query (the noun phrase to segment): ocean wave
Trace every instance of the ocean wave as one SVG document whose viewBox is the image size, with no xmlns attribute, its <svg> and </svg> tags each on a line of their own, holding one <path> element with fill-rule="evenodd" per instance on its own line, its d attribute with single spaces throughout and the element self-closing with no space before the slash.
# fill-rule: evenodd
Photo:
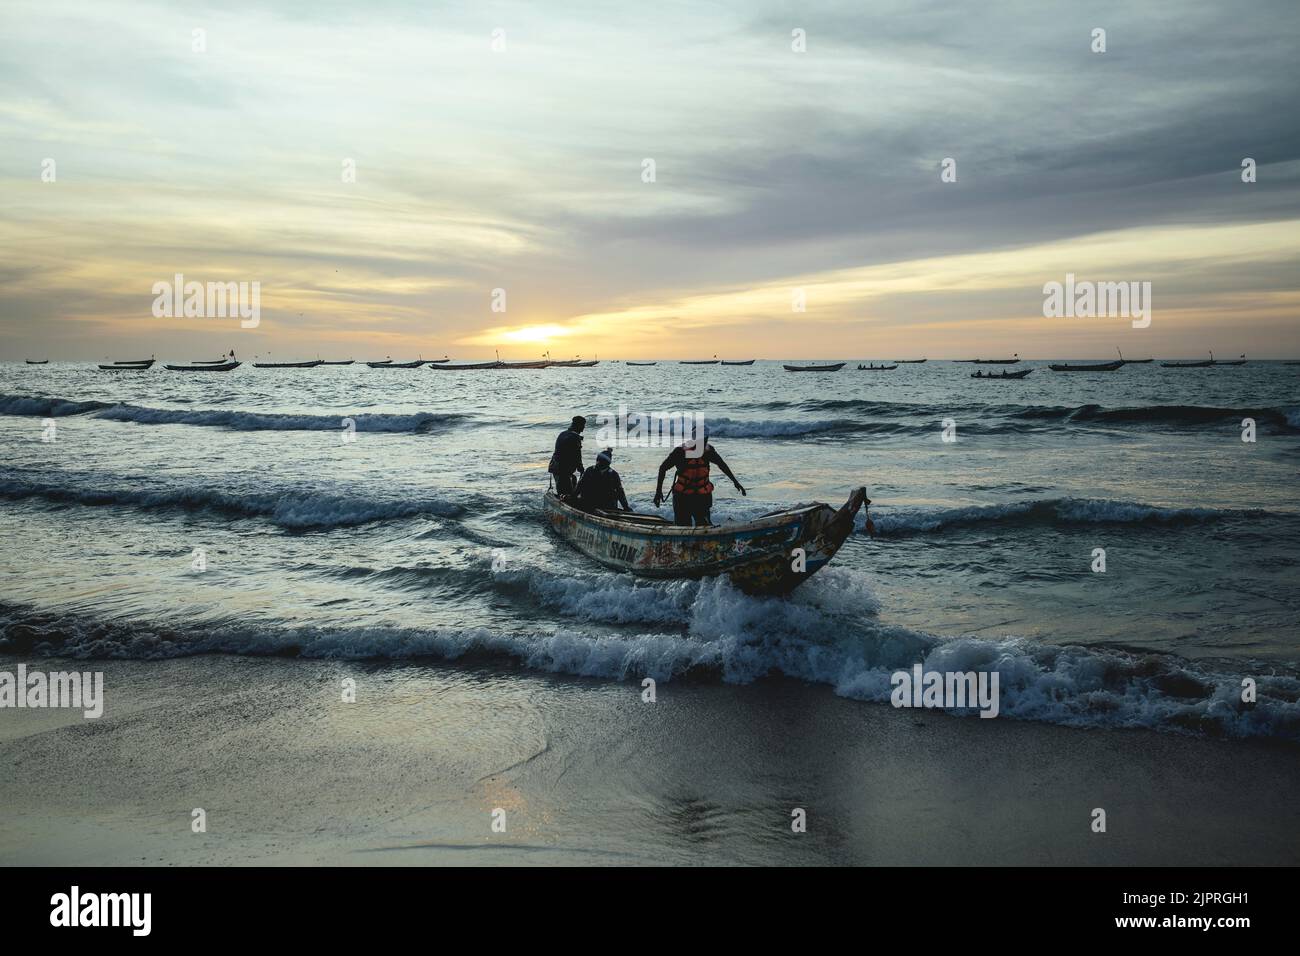
<svg viewBox="0 0 1300 956">
<path fill-rule="evenodd" d="M 712 438 L 769 438 L 798 437 L 806 435 L 869 434 L 885 435 L 906 433 L 914 430 L 917 425 L 883 422 L 867 422 L 848 419 L 801 420 L 741 420 L 722 417 L 706 419 Z"/>
<path fill-rule="evenodd" d="M 902 507 L 893 509 L 877 506 L 872 510 L 872 519 L 878 533 L 884 536 L 903 536 L 992 523 L 1030 525 L 1158 524 L 1181 525 L 1266 516 L 1264 511 L 1203 508 L 1168 508 L 1132 502 L 1097 499 L 1053 498 L 1022 501 L 998 505 L 978 505 L 956 508 Z"/>
<path fill-rule="evenodd" d="M 0 606 L 0 651 L 10 654 L 95 659 L 156 659 L 214 653 L 356 660 L 510 660 L 536 670 L 613 680 L 652 678 L 663 683 L 691 673 L 743 685 L 773 674 L 829 685 L 840 696 L 870 702 L 889 701 L 893 674 L 920 664 L 929 672 L 998 672 L 1000 716 L 1084 728 L 1141 728 L 1224 737 L 1268 737 L 1300 742 L 1300 679 L 1249 664 L 1202 666 L 1173 656 L 1076 645 L 1048 645 L 1017 638 L 943 637 L 858 617 L 856 628 L 846 634 L 843 618 L 849 608 L 819 608 L 816 595 L 804 604 L 749 598 L 721 579 L 697 585 L 689 612 L 670 588 L 661 605 L 668 617 L 688 617 L 685 633 L 590 633 L 579 625 L 509 631 L 487 628 L 412 628 L 381 626 L 314 627 L 186 626 L 183 630 L 139 622 L 95 620 Z M 627 595 L 588 596 L 554 593 L 581 618 L 609 619 L 626 603 Z M 1248 705 L 1240 700 L 1245 677 L 1256 680 L 1258 700 Z M 777 604 L 788 604 L 786 613 L 771 614 Z"/>
<path fill-rule="evenodd" d="M 204 427 L 219 427 L 240 431 L 340 431 L 346 419 L 352 419 L 358 432 L 414 433 L 421 434 L 458 425 L 469 420 L 470 416 L 461 414 L 424 412 L 405 414 L 339 412 L 335 414 L 266 413 L 223 409 L 165 409 L 95 401 L 80 402 L 62 399 L 21 396 L 0 396 L 0 414 L 52 417 L 83 415 L 105 420 L 150 425 L 176 424 Z"/>
<path fill-rule="evenodd" d="M 931 422 L 952 416 L 960 422 L 965 418 L 979 419 L 989 431 L 1010 431 L 1012 427 L 989 425 L 989 419 L 1004 419 L 1008 423 L 1018 422 L 1041 424 L 1206 426 L 1238 423 L 1245 418 L 1253 418 L 1257 423 L 1287 430 L 1300 430 L 1300 406 L 1241 407 L 1178 405 L 1111 407 L 1094 404 L 1073 406 L 970 403 L 934 404 L 898 403 L 852 399 L 816 399 L 800 401 L 773 401 L 754 406 L 766 410 L 795 410 L 833 412 L 893 419 L 923 419 L 927 428 Z"/>
<path fill-rule="evenodd" d="M 235 516 L 264 518 L 281 527 L 293 530 L 320 529 L 360 525 L 382 520 L 429 515 L 456 517 L 467 513 L 467 504 L 447 500 L 369 498 L 358 495 L 307 489 L 278 493 L 260 493 L 187 486 L 159 487 L 140 487 L 141 479 L 132 479 L 133 487 L 110 487 L 100 480 L 92 487 L 28 477 L 0 477 L 0 498 L 17 500 L 37 498 L 55 503 L 94 506 L 123 506 L 150 509 L 207 510 Z"/>
<path fill-rule="evenodd" d="M 55 417 L 78 415 L 111 407 L 115 403 L 98 401 L 79 401 L 57 398 L 15 395 L 2 395 L 0 399 L 0 415 Z"/>
<path fill-rule="evenodd" d="M 1108 408 L 1098 405 L 1085 405 L 1074 408 L 1042 410 L 1052 412 L 1055 419 L 1072 422 L 1130 425 L 1162 424 L 1198 426 L 1237 423 L 1246 418 L 1253 418 L 1257 423 L 1291 429 L 1300 427 L 1295 415 L 1296 409 L 1279 407 L 1241 408 L 1209 406 L 1173 405 Z M 1030 417 L 1035 413 L 1026 411 L 1021 417 Z"/>
</svg>

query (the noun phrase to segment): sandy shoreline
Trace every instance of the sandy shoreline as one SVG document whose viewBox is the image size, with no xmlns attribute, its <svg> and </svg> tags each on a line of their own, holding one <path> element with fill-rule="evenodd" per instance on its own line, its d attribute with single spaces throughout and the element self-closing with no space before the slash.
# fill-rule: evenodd
<svg viewBox="0 0 1300 956">
<path fill-rule="evenodd" d="M 827 688 L 782 678 L 735 686 L 686 679 L 659 685 L 657 703 L 643 703 L 639 685 L 475 665 L 365 663 L 213 656 L 150 662 L 25 659 L 33 668 L 104 670 L 108 703 L 99 721 L 60 711 L 0 710 L 0 757 L 12 771 L 0 779 L 0 863 L 86 865 L 326 863 L 348 865 L 579 863 L 1260 865 L 1300 863 L 1300 810 L 1291 798 L 1300 780 L 1296 747 L 1255 740 L 1214 740 L 1146 731 L 1078 730 L 1033 723 L 910 712 L 838 698 Z M 807 833 L 791 833 L 791 810 L 807 810 Z M 194 807 L 207 811 L 207 833 L 190 832 Z M 357 680 L 357 702 L 341 702 L 342 679 Z M 1091 832 L 1095 807 L 1107 812 L 1107 833 Z M 492 832 L 492 811 L 505 811 L 506 832 Z"/>
</svg>

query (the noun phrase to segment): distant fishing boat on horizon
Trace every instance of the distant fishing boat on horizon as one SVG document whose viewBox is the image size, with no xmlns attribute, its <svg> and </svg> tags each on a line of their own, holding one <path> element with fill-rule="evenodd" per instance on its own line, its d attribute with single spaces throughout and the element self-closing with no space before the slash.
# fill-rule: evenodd
<svg viewBox="0 0 1300 956">
<path fill-rule="evenodd" d="M 1118 347 L 1116 350 L 1119 355 L 1119 361 L 1096 363 L 1070 364 L 1065 363 L 1048 365 L 1051 370 L 1059 372 L 1108 372 L 1117 370 L 1126 364 Z"/>
<path fill-rule="evenodd" d="M 151 356 L 151 358 L 146 360 L 126 360 L 116 361 L 106 364 L 98 364 L 99 370 L 122 371 L 142 371 L 150 369 L 155 362 L 155 358 Z"/>
<path fill-rule="evenodd" d="M 1243 353 L 1238 360 L 1220 361 L 1214 359 L 1213 352 L 1209 350 L 1210 360 L 1184 362 L 1178 361 L 1161 363 L 1161 367 L 1182 369 L 1195 368 L 1203 368 L 1217 366 L 1241 366 L 1246 364 L 1246 357 Z"/>
<path fill-rule="evenodd" d="M 235 361 L 231 361 L 220 365 L 214 364 L 190 365 L 165 365 L 164 368 L 170 371 L 187 372 L 229 372 L 239 367 L 242 363 Z"/>
<path fill-rule="evenodd" d="M 799 366 L 786 364 L 782 366 L 786 371 L 793 372 L 833 372 L 842 369 L 846 363 L 841 363 L 817 365 Z"/>
<path fill-rule="evenodd" d="M 413 361 L 397 363 L 389 357 L 384 360 L 365 363 L 371 368 L 396 369 L 415 369 L 427 363 L 421 358 Z"/>
</svg>

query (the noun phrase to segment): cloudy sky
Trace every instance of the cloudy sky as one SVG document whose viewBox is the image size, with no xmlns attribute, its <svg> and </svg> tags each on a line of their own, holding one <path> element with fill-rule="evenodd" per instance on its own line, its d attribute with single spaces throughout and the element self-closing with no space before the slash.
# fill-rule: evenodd
<svg viewBox="0 0 1300 956">
<path fill-rule="evenodd" d="M 233 347 L 244 357 L 492 356 L 708 357 L 948 357 L 1017 352 L 1030 357 L 1221 353 L 1300 358 L 1300 5 L 1293 0 L 1250 2 L 929 2 L 763 3 L 459 3 L 311 0 L 223 3 L 7 0 L 0 9 L 0 243 L 0 358 L 205 357 Z M 1069 274 L 1088 280 L 1152 282 L 1152 324 L 1139 330 L 1123 318 L 1043 318 L 1043 285 Z M 262 320 L 255 330 L 227 318 L 155 318 L 152 285 L 179 272 L 189 281 L 260 281 Z M 1242 183 L 1242 159 L 1256 160 L 1258 182 Z M 956 160 L 956 182 L 940 180 L 945 158 Z M 1105 29 L 1105 53 L 1093 52 L 1093 29 Z M 493 289 L 505 289 L 505 312 L 493 311 Z"/>
</svg>

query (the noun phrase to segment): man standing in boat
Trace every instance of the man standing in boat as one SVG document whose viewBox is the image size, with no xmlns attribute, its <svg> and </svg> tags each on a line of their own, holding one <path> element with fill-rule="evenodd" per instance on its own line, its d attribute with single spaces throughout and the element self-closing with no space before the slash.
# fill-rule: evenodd
<svg viewBox="0 0 1300 956">
<path fill-rule="evenodd" d="M 614 511 L 620 508 L 625 511 L 631 511 L 618 472 L 612 469 L 612 449 L 607 448 L 597 455 L 595 464 L 584 472 L 577 486 L 576 493 L 580 507 L 587 511 Z"/>
<path fill-rule="evenodd" d="M 715 464 L 733 483 L 742 496 L 748 494 L 708 439 L 708 427 L 702 427 L 702 436 L 690 440 L 676 447 L 660 465 L 654 502 L 655 507 L 659 507 L 664 499 L 662 487 L 666 472 L 671 468 L 676 468 L 676 477 L 671 490 L 673 495 L 674 523 L 678 525 L 703 527 L 711 524 L 711 512 L 713 485 L 710 481 L 710 463 Z M 687 455 L 688 446 L 693 453 L 696 440 L 704 443 L 703 453 L 692 456 Z"/>
<path fill-rule="evenodd" d="M 547 470 L 554 478 L 557 495 L 563 499 L 574 492 L 574 475 L 583 473 L 582 456 L 582 433 L 585 429 L 586 419 L 582 416 L 574 416 L 568 429 L 560 433 L 556 440 L 553 454 Z"/>
</svg>

